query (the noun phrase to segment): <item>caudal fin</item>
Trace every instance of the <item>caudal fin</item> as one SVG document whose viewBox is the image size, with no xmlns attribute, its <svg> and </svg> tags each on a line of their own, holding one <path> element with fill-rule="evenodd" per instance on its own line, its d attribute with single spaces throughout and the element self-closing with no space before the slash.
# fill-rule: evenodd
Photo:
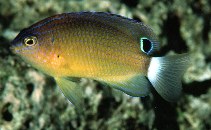
<svg viewBox="0 0 211 130">
<path fill-rule="evenodd" d="M 187 54 L 178 54 L 178 55 L 162 57 L 153 57 L 151 60 L 150 65 L 148 71 L 148 78 L 155 89 L 165 100 L 170 101 L 177 101 L 181 94 L 182 86 L 181 79 L 183 74 L 189 65 L 190 60 L 189 59 L 189 55 Z"/>
</svg>

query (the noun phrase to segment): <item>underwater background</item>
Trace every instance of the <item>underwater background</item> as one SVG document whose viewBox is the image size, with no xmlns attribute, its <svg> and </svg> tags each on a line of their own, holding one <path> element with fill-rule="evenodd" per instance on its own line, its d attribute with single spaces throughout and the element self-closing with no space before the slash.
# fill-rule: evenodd
<svg viewBox="0 0 211 130">
<path fill-rule="evenodd" d="M 54 0 L 0 0 L 0 130 L 64 130 L 122 130 L 207 130 L 211 129 L 211 0 L 148 0 L 62 0 L 58 1 Z M 162 48 L 159 55 L 167 55 L 171 53 L 184 53 L 189 52 L 191 55 L 191 65 L 183 76 L 183 92 L 182 96 L 178 102 L 172 103 L 167 102 L 160 97 L 155 91 L 147 97 L 141 98 L 133 98 L 113 89 L 106 89 L 95 81 L 86 79 L 80 80 L 83 86 L 85 98 L 85 114 L 78 115 L 74 108 L 60 92 L 54 80 L 48 76 L 31 67 L 9 50 L 10 43 L 21 30 L 42 19 L 55 14 L 66 12 L 79 12 L 82 11 L 93 11 L 110 12 L 138 20 L 143 22 L 151 27 L 157 35 L 162 45 Z"/>
</svg>

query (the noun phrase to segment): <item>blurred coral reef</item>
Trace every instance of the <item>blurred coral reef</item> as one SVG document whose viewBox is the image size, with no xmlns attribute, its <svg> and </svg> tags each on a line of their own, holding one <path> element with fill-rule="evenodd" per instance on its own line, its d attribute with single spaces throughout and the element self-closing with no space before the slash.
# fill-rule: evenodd
<svg viewBox="0 0 211 130">
<path fill-rule="evenodd" d="M 157 0 L 78 0 L 63 0 L 59 1 L 53 0 L 40 1 L 34 0 L 21 0 L 17 1 L 11 0 L 0 0 L 0 130 L 42 130 L 46 129 L 51 130 L 69 129 L 90 130 L 152 130 L 200 130 L 211 129 L 211 33 L 211 0 L 190 0 L 186 1 L 178 0 L 171 0 L 167 1 Z M 36 70 L 28 65 L 17 56 L 11 53 L 9 49 L 9 44 L 14 37 L 24 28 L 42 19 L 55 14 L 66 12 L 77 12 L 79 11 L 97 11 L 110 12 L 138 20 L 150 25 L 158 36 L 162 44 L 162 48 L 159 55 L 164 55 L 189 52 L 191 55 L 191 60 L 192 64 L 185 74 L 183 80 L 183 94 L 180 100 L 175 103 L 169 103 L 163 100 L 155 91 L 149 96 L 142 98 L 132 98 L 120 92 L 103 86 L 94 81 L 85 79 L 81 79 L 81 83 L 84 87 L 85 99 L 85 113 L 81 115 L 77 115 L 74 108 L 64 97 L 60 92 L 53 79 Z"/>
</svg>

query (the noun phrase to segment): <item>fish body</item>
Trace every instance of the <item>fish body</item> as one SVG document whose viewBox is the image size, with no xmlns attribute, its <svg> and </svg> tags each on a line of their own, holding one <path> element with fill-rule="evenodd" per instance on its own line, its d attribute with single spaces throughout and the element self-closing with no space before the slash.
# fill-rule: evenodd
<svg viewBox="0 0 211 130">
<path fill-rule="evenodd" d="M 12 47 L 13 52 L 19 55 L 27 62 L 36 68 L 53 77 L 56 81 L 65 96 L 79 109 L 82 103 L 82 94 L 79 86 L 70 78 L 87 78 L 96 80 L 100 82 L 105 83 L 132 96 L 145 96 L 149 94 L 150 86 L 152 85 L 165 100 L 172 101 L 178 99 L 181 92 L 181 76 L 187 66 L 188 58 L 187 54 L 172 56 L 174 57 L 151 57 L 155 52 L 159 51 L 159 43 L 151 28 L 140 22 L 117 15 L 100 12 L 80 12 L 78 13 L 65 13 L 49 17 L 21 31 L 12 43 Z"/>
</svg>

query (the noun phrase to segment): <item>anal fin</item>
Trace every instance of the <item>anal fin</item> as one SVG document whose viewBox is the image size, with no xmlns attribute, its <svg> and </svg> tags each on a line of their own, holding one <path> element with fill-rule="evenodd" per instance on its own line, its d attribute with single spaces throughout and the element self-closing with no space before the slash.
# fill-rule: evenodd
<svg viewBox="0 0 211 130">
<path fill-rule="evenodd" d="M 150 88 L 151 84 L 150 83 L 146 77 L 141 75 L 137 75 L 132 78 L 125 81 L 117 82 L 110 82 L 107 84 L 114 88 L 119 90 L 131 96 L 136 97 L 142 97 L 148 95 L 150 92 Z"/>
</svg>

